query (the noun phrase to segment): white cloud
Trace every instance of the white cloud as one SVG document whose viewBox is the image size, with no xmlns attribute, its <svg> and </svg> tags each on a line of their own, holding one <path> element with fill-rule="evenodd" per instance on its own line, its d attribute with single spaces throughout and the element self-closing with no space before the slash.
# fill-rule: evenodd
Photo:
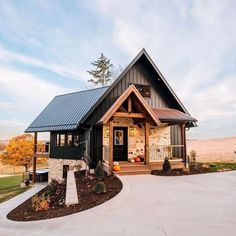
<svg viewBox="0 0 236 236">
<path fill-rule="evenodd" d="M 233 129 L 236 136 L 236 125 L 231 121 L 236 119 L 236 112 L 233 107 L 236 102 L 236 96 L 235 92 L 236 64 L 231 61 L 236 59 L 235 51 L 236 43 L 236 19 L 235 15 L 236 5 L 233 1 L 163 1 L 153 1 L 151 5 L 148 1 L 104 1 L 95 1 L 95 2 L 102 15 L 107 17 L 114 24 L 113 35 L 113 44 L 132 58 L 142 47 L 145 47 L 171 85 L 192 115 L 199 119 L 199 126 L 193 134 L 199 137 L 209 137 L 216 134 L 215 129 L 216 125 L 226 127 L 227 123 L 231 125 L 229 129 Z M 226 129 L 221 128 L 221 133 L 224 135 L 231 133 Z M 214 126 L 209 126 L 210 121 Z"/>
<path fill-rule="evenodd" d="M 79 68 L 80 67 L 70 64 L 66 64 L 68 63 L 64 62 L 61 64 L 56 64 L 52 62 L 47 62 L 33 57 L 18 53 L 9 51 L 2 47 L 0 47 L 0 62 L 18 62 L 23 63 L 28 65 L 32 65 L 38 67 L 44 68 L 56 73 L 59 75 L 72 79 L 79 80 L 83 80 L 87 77 L 87 73 Z"/>
<path fill-rule="evenodd" d="M 2 120 L 0 122 L 0 136 L 6 138 L 10 136 L 18 134 L 23 132 L 24 130 L 42 110 L 50 101 L 54 96 L 68 92 L 72 92 L 69 89 L 46 82 L 30 74 L 25 73 L 17 71 L 12 68 L 0 66 L 0 98 L 5 100 L 0 102 L 0 116 Z"/>
</svg>

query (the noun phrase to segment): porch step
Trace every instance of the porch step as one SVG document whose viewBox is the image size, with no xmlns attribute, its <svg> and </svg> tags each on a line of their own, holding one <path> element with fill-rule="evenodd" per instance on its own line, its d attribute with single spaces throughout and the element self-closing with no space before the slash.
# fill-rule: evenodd
<svg viewBox="0 0 236 236">
<path fill-rule="evenodd" d="M 144 169 L 128 170 L 122 170 L 118 172 L 114 172 L 118 175 L 140 175 L 147 174 L 151 174 L 151 172 L 150 167 L 148 170 Z"/>
<path fill-rule="evenodd" d="M 138 163 L 120 162 L 120 164 L 121 170 L 118 172 L 113 172 L 119 175 L 136 175 L 147 174 L 151 174 L 151 170 L 149 165 L 145 165 L 144 163 Z"/>
<path fill-rule="evenodd" d="M 136 175 L 147 174 L 151 174 L 151 171 L 154 170 L 162 170 L 163 166 L 163 162 L 152 162 L 148 164 L 150 165 L 146 165 L 142 162 L 138 163 L 122 162 L 120 162 L 120 164 L 121 170 L 118 172 L 114 172 L 115 174 L 120 175 Z M 179 160 L 171 160 L 170 162 L 172 170 L 173 169 L 184 169 L 185 167 L 185 165 L 183 161 Z"/>
</svg>

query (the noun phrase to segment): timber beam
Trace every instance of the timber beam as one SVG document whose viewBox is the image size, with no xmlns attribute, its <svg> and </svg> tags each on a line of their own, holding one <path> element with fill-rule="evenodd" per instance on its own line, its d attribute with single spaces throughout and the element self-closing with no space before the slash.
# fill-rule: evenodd
<svg viewBox="0 0 236 236">
<path fill-rule="evenodd" d="M 145 118 L 145 115 L 141 113 L 132 113 L 120 112 L 116 112 L 112 115 L 115 117 L 121 117 L 136 118 Z"/>
</svg>

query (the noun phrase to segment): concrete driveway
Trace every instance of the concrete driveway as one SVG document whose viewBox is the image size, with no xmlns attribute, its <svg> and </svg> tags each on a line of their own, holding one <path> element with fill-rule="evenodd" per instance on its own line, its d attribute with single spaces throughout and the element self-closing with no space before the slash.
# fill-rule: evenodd
<svg viewBox="0 0 236 236">
<path fill-rule="evenodd" d="M 117 196 L 108 202 L 104 204 L 83 212 L 64 217 L 49 220 L 30 222 L 15 222 L 7 220 L 2 211 L 2 216 L 0 219 L 0 236 L 31 236 L 35 235 L 46 236 L 58 236 L 73 235 L 80 236 L 84 235 L 88 236 L 97 235 L 143 235 L 147 236 L 154 235 L 182 235 L 180 236 L 191 235 L 203 236 L 212 235 L 236 235 L 236 171 L 229 172 L 176 177 L 162 177 L 146 175 L 138 176 L 127 176 L 121 177 L 124 185 L 123 191 Z M 0 204 L 0 213 L 2 208 Z"/>
</svg>

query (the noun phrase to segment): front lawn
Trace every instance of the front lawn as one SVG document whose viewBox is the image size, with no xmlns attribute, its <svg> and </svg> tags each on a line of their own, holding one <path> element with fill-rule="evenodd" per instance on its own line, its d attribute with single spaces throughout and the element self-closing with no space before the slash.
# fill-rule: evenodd
<svg viewBox="0 0 236 236">
<path fill-rule="evenodd" d="M 236 162 L 232 163 L 208 163 L 209 165 L 209 170 L 213 172 L 221 171 L 236 170 Z"/>
<path fill-rule="evenodd" d="M 11 177 L 6 177 L 0 178 L 0 203 L 5 201 L 27 190 L 30 187 L 20 187 L 21 179 L 22 181 L 22 176 L 9 176 Z"/>
<path fill-rule="evenodd" d="M 178 176 L 185 175 L 200 174 L 207 173 L 218 172 L 227 171 L 236 170 L 236 162 L 229 162 L 231 163 L 223 162 L 215 162 L 207 163 L 193 162 L 189 164 L 189 169 L 183 168 L 185 169 L 172 169 L 168 171 L 158 170 L 154 170 L 153 169 L 152 174 L 156 175 L 167 176 Z"/>
</svg>

